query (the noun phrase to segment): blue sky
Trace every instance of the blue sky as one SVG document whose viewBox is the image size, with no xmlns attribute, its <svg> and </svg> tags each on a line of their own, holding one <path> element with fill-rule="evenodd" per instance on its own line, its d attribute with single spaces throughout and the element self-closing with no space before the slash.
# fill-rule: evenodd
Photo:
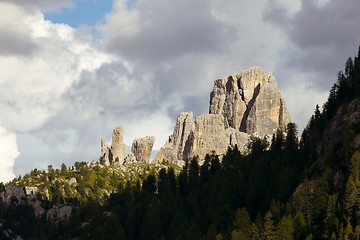
<svg viewBox="0 0 360 240">
<path fill-rule="evenodd" d="M 45 13 L 45 19 L 52 21 L 54 23 L 64 23 L 69 25 L 73 27 L 77 27 L 84 24 L 89 25 L 93 25 L 104 20 L 105 14 L 111 11 L 113 0 L 73 0 L 75 7 L 73 8 L 63 8 L 63 9 Z M 133 1 L 129 1 L 129 6 L 133 6 Z"/>
</svg>

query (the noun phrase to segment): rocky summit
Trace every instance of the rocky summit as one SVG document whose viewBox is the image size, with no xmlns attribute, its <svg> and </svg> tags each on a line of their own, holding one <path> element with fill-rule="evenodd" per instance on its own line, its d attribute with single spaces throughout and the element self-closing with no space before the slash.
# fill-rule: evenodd
<svg viewBox="0 0 360 240">
<path fill-rule="evenodd" d="M 274 76 L 270 73 L 265 73 L 260 67 L 254 67 L 239 74 L 216 80 L 214 84 L 213 90 L 210 95 L 210 101 L 209 114 L 221 114 L 224 118 L 224 123 L 226 128 L 233 128 L 245 133 L 252 134 L 256 133 L 259 137 L 263 137 L 268 134 L 273 134 L 279 128 L 284 131 L 288 123 L 292 121 L 284 100 L 280 93 Z"/>
<path fill-rule="evenodd" d="M 291 118 L 286 106 L 285 102 L 281 95 L 274 77 L 271 73 L 265 73 L 260 67 L 254 67 L 235 75 L 220 79 L 215 80 L 213 90 L 210 94 L 210 99 L 209 114 L 197 117 L 193 120 L 193 114 L 189 112 L 180 113 L 176 121 L 173 133 L 165 144 L 159 151 L 154 160 L 155 163 L 159 163 L 165 160 L 176 163 L 180 163 L 187 159 L 197 156 L 202 159 L 208 154 L 212 154 L 222 155 L 226 152 L 228 147 L 233 147 L 236 145 L 243 153 L 246 149 L 252 135 L 261 138 L 271 136 L 279 129 L 284 132 L 287 124 L 291 122 Z"/>
<path fill-rule="evenodd" d="M 201 160 L 208 154 L 224 155 L 229 147 L 238 147 L 240 151 L 244 153 L 252 136 L 262 138 L 272 136 L 279 128 L 283 133 L 286 129 L 287 124 L 291 122 L 291 118 L 286 106 L 285 102 L 280 93 L 274 76 L 270 73 L 265 73 L 260 67 L 254 67 L 240 73 L 228 77 L 215 80 L 213 90 L 210 94 L 210 99 L 209 114 L 196 117 L 195 120 L 192 112 L 183 112 L 178 115 L 173 133 L 169 138 L 165 144 L 159 151 L 154 159 L 154 163 L 161 163 L 165 161 L 182 165 L 185 160 L 198 156 Z M 123 140 L 123 135 L 121 127 L 114 128 L 111 148 L 107 147 L 105 140 L 101 140 L 101 156 L 105 165 L 123 164 L 136 161 L 147 163 L 150 157 L 155 138 L 149 137 L 135 139 L 132 145 L 131 152 L 125 157 L 125 146 Z"/>
</svg>

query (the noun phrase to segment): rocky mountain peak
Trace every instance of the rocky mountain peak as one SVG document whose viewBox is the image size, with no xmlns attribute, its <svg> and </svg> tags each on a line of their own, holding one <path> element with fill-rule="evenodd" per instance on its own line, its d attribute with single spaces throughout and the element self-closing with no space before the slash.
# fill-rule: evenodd
<svg viewBox="0 0 360 240">
<path fill-rule="evenodd" d="M 291 118 L 284 101 L 280 93 L 274 76 L 270 73 L 266 73 L 259 67 L 254 67 L 240 73 L 228 77 L 215 80 L 213 90 L 210 94 L 210 99 L 209 114 L 197 117 L 194 121 L 192 112 L 179 113 L 173 133 L 163 148 L 161 148 L 156 157 L 154 162 L 162 162 L 164 159 L 172 162 L 179 162 L 198 155 L 200 159 L 204 158 L 206 154 L 213 153 L 220 155 L 224 154 L 229 146 L 233 148 L 236 144 L 240 150 L 245 151 L 247 145 L 252 135 L 262 138 L 274 134 L 278 129 L 285 131 L 286 125 L 291 122 Z"/>
<path fill-rule="evenodd" d="M 279 129 L 285 132 L 287 124 L 291 122 L 291 118 L 277 85 L 275 78 L 271 73 L 267 73 L 259 67 L 254 67 L 237 74 L 215 80 L 212 92 L 210 94 L 210 99 L 209 114 L 205 115 L 199 116 L 194 119 L 192 112 L 183 112 L 178 115 L 173 133 L 165 144 L 159 151 L 154 160 L 155 163 L 162 163 L 163 160 L 175 163 L 182 164 L 184 160 L 197 156 L 202 160 L 206 154 L 212 153 L 219 155 L 226 153 L 227 149 L 236 145 L 242 152 L 246 151 L 251 135 L 262 138 L 273 135 Z M 114 128 L 111 148 L 108 148 L 104 140 L 101 143 L 101 154 L 105 165 L 116 164 L 122 164 L 135 161 L 148 162 L 155 139 L 151 137 L 142 138 L 134 140 L 131 151 L 125 159 L 125 146 L 123 140 L 123 135 L 121 127 Z"/>
<path fill-rule="evenodd" d="M 213 91 L 210 94 L 210 99 L 209 114 L 223 114 L 226 129 L 227 128 L 233 128 L 245 133 L 252 134 L 256 133 L 258 136 L 262 137 L 268 134 L 273 134 L 278 128 L 285 130 L 287 123 L 291 122 L 291 118 L 284 101 L 280 93 L 274 76 L 270 73 L 265 73 L 260 67 L 253 67 L 241 73 L 217 80 L 214 83 Z"/>
</svg>

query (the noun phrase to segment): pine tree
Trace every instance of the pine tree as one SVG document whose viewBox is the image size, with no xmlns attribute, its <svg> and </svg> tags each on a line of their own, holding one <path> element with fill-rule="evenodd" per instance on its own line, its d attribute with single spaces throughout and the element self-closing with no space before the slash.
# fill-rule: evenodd
<svg viewBox="0 0 360 240">
<path fill-rule="evenodd" d="M 265 216 L 264 223 L 264 230 L 262 234 L 263 239 L 266 240 L 275 240 L 275 228 L 274 226 L 271 212 L 267 212 Z"/>
<path fill-rule="evenodd" d="M 260 239 L 260 232 L 258 227 L 253 222 L 250 227 L 249 234 L 249 239 L 254 240 Z"/>
<path fill-rule="evenodd" d="M 284 216 L 281 218 L 279 223 L 276 229 L 276 239 L 282 240 L 282 239 L 286 240 L 290 240 L 294 239 L 294 233 L 295 231 L 294 222 L 290 214 L 289 216 Z"/>
</svg>

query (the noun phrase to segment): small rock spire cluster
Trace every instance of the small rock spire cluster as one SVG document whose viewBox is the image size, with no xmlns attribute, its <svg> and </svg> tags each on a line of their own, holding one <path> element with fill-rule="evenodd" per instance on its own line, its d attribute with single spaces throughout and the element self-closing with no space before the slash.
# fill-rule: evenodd
<svg viewBox="0 0 360 240">
<path fill-rule="evenodd" d="M 143 138 L 139 138 L 134 140 L 131 150 L 126 157 L 126 150 L 123 138 L 123 132 L 122 127 L 118 126 L 113 130 L 111 149 L 107 145 L 105 139 L 101 139 L 101 158 L 104 164 L 108 166 L 111 165 L 121 165 L 125 163 L 134 162 L 140 162 L 149 163 L 150 157 L 155 140 L 154 136 L 150 136 Z"/>
</svg>

